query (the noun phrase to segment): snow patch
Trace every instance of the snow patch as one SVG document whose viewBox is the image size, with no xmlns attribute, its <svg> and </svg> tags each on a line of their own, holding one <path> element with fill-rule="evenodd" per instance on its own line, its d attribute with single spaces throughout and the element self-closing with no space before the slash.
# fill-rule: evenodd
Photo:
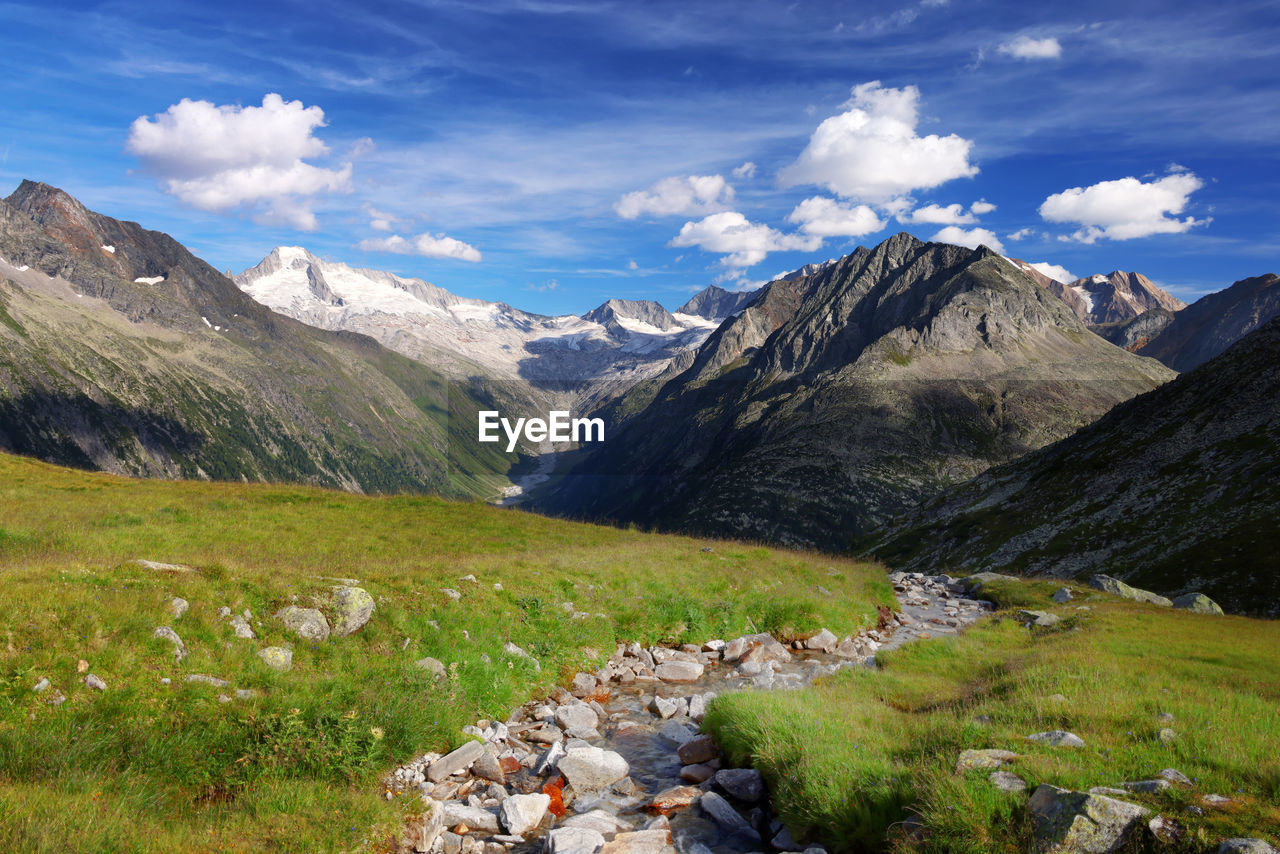
<svg viewBox="0 0 1280 854">
<path fill-rule="evenodd" d="M 139 277 L 132 280 L 136 283 L 155 285 L 163 282 L 167 279 L 163 276 L 158 276 L 154 277 Z"/>
<path fill-rule="evenodd" d="M 213 328 L 213 326 L 207 318 L 207 317 L 202 316 L 202 320 L 208 328 Z"/>
<path fill-rule="evenodd" d="M 1082 298 L 1085 303 L 1087 312 L 1092 313 L 1094 307 L 1094 303 L 1092 294 L 1082 286 L 1077 286 L 1070 289 L 1075 293 Z"/>
<path fill-rule="evenodd" d="M 112 245 L 107 245 L 105 244 L 101 246 L 101 249 L 111 254 L 115 254 L 116 248 Z"/>
<path fill-rule="evenodd" d="M 1105 284 L 1109 282 L 1109 280 L 1107 276 L 1100 274 L 1096 274 L 1091 277 L 1091 282 L 1095 284 Z"/>
</svg>

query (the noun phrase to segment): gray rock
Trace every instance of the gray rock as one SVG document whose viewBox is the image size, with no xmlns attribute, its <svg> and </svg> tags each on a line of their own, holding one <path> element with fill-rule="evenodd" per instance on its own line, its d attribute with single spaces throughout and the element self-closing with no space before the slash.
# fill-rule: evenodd
<svg viewBox="0 0 1280 854">
<path fill-rule="evenodd" d="M 181 618 L 189 609 L 189 601 L 179 597 L 175 597 L 170 600 L 169 607 L 169 613 L 174 620 Z"/>
<path fill-rule="evenodd" d="M 546 854 L 596 854 L 605 844 L 604 836 L 598 831 L 582 827 L 565 826 L 551 830 L 546 837 L 545 848 Z"/>
<path fill-rule="evenodd" d="M 153 633 L 153 638 L 161 639 L 169 641 L 174 647 L 173 651 L 176 660 L 180 661 L 186 655 L 186 650 L 185 645 L 181 639 L 174 630 L 166 626 L 162 626 L 155 629 Z"/>
<path fill-rule="evenodd" d="M 537 828 L 547 813 L 551 800 L 550 795 L 538 793 L 514 795 L 503 801 L 499 810 L 499 817 L 508 834 L 521 836 Z"/>
<path fill-rule="evenodd" d="M 557 726 L 566 731 L 573 730 L 594 730 L 599 724 L 599 715 L 587 704 L 580 701 L 558 707 L 554 714 L 554 720 Z"/>
<path fill-rule="evenodd" d="M 1192 785 L 1193 781 L 1183 773 L 1173 768 L 1166 768 L 1159 773 L 1159 777 L 1173 783 L 1184 785 Z"/>
<path fill-rule="evenodd" d="M 988 780 L 997 788 L 1006 792 L 1020 792 L 1027 790 L 1027 783 L 1015 774 L 1005 771 L 994 771 L 988 776 Z"/>
<path fill-rule="evenodd" d="M 1153 837 L 1159 842 L 1166 846 L 1175 845 L 1183 839 L 1185 831 L 1181 824 L 1174 820 L 1157 815 L 1148 822 L 1148 827 Z"/>
<path fill-rule="evenodd" d="M 632 825 L 607 810 L 598 808 L 585 813 L 568 816 L 561 822 L 561 826 L 583 828 L 593 830 L 603 835 L 611 835 L 621 830 L 632 830 Z"/>
<path fill-rule="evenodd" d="M 1069 732 L 1057 730 L 1033 734 L 1025 737 L 1029 740 L 1057 747 L 1085 747 L 1085 742 L 1078 736 Z"/>
<path fill-rule="evenodd" d="M 250 700 L 255 698 L 258 696 L 258 692 L 252 689 L 238 689 L 234 692 L 237 699 L 244 700 Z"/>
<path fill-rule="evenodd" d="M 477 777 L 498 784 L 504 784 L 506 780 L 499 760 L 496 754 L 490 751 L 486 751 L 472 764 L 471 773 Z"/>
<path fill-rule="evenodd" d="M 325 617 L 319 610 L 294 606 L 287 606 L 276 613 L 275 618 L 284 624 L 286 628 L 305 640 L 324 641 L 329 637 L 330 627 Z"/>
<path fill-rule="evenodd" d="M 438 783 L 455 773 L 468 769 L 484 752 L 482 743 L 475 741 L 468 741 L 453 751 L 432 763 L 427 772 L 427 778 L 433 783 Z"/>
<path fill-rule="evenodd" d="M 701 663 L 677 660 L 670 660 L 656 666 L 655 675 L 664 682 L 682 684 L 696 682 L 703 674 L 705 668 Z"/>
<path fill-rule="evenodd" d="M 669 718 L 676 714 L 677 707 L 676 703 L 672 700 L 655 695 L 648 705 L 648 709 L 653 713 L 663 719 Z"/>
<path fill-rule="evenodd" d="M 1106 575 L 1100 574 L 1092 577 L 1089 582 L 1091 586 L 1098 590 L 1135 601 L 1144 602 L 1170 608 L 1173 603 L 1167 598 L 1151 592 L 1132 587 L 1117 579 Z"/>
<path fill-rule="evenodd" d="M 359 587 L 347 586 L 334 587 L 330 601 L 330 607 L 333 615 L 332 634 L 338 637 L 349 636 L 367 624 L 375 608 L 374 599 L 367 591 Z"/>
<path fill-rule="evenodd" d="M 494 834 L 501 832 L 498 814 L 492 810 L 468 805 L 457 801 L 450 801 L 443 804 L 444 827 L 455 827 L 460 824 L 472 829 Z"/>
<path fill-rule="evenodd" d="M 619 833 L 601 848 L 600 854 L 660 854 L 669 849 L 670 831 L 663 829 L 654 829 Z"/>
<path fill-rule="evenodd" d="M 708 792 L 703 795 L 699 803 L 702 810 L 710 817 L 728 834 L 745 838 L 754 841 L 761 841 L 758 833 L 745 818 L 741 815 L 723 798 L 714 792 Z"/>
<path fill-rule="evenodd" d="M 1065 604 L 1073 599 L 1073 595 L 1070 589 L 1065 587 L 1062 587 L 1054 593 L 1051 597 L 1056 604 Z"/>
<path fill-rule="evenodd" d="M 225 687 L 231 683 L 226 680 L 204 674 L 189 674 L 184 678 L 184 682 L 191 683 L 207 684 L 216 687 Z"/>
<path fill-rule="evenodd" d="M 724 769 L 717 772 L 712 781 L 731 796 L 746 803 L 754 803 L 760 800 L 764 794 L 764 785 L 763 780 L 759 772 L 753 769 Z"/>
<path fill-rule="evenodd" d="M 532 656 L 526 651 L 512 642 L 509 641 L 504 644 L 503 651 L 506 654 L 513 657 L 522 658 L 532 663 L 535 669 L 540 671 L 540 664 L 537 659 Z"/>
<path fill-rule="evenodd" d="M 832 653 L 838 645 L 839 641 L 836 635 L 824 628 L 813 636 L 804 641 L 804 649 L 821 651 L 825 653 Z"/>
<path fill-rule="evenodd" d="M 1126 782 L 1121 785 L 1127 792 L 1146 794 L 1155 793 L 1167 789 L 1171 787 L 1171 783 L 1164 779 L 1153 779 L 1153 780 Z"/>
<path fill-rule="evenodd" d="M 1177 597 L 1172 600 L 1173 607 L 1192 611 L 1198 613 L 1224 615 L 1223 609 L 1212 599 L 1202 593 L 1194 592 Z"/>
<path fill-rule="evenodd" d="M 1023 622 L 1028 622 L 1035 626 L 1046 627 L 1050 627 L 1057 624 L 1062 619 L 1057 615 L 1049 612 L 1030 610 L 1020 610 L 1017 614 L 1018 619 Z"/>
<path fill-rule="evenodd" d="M 31 690 L 36 693 L 41 693 L 45 691 L 50 687 L 51 683 L 49 679 L 45 677 L 41 677 L 35 684 Z"/>
<path fill-rule="evenodd" d="M 565 749 L 562 741 L 558 741 L 553 743 L 539 759 L 537 763 L 534 767 L 534 773 L 540 776 L 544 776 L 554 770 L 559 761 L 565 754 Z"/>
<path fill-rule="evenodd" d="M 1133 833 L 1151 813 L 1148 809 L 1103 796 L 1066 790 L 1047 784 L 1041 784 L 1028 800 L 1028 809 L 1034 823 L 1034 834 L 1039 851 L 1049 854 L 1109 854 L 1122 848 Z"/>
<path fill-rule="evenodd" d="M 219 618 L 225 619 L 230 617 L 232 613 L 231 609 L 227 606 L 223 606 L 218 609 L 218 614 Z"/>
<path fill-rule="evenodd" d="M 658 739 L 664 743 L 676 748 L 681 746 L 697 736 L 696 730 L 679 721 L 673 720 L 668 722 L 658 731 Z"/>
<path fill-rule="evenodd" d="M 178 564 L 159 562 L 142 559 L 135 559 L 130 562 L 136 565 L 154 571 L 161 571 L 179 573 L 191 573 L 196 571 L 192 567 L 184 565 Z"/>
<path fill-rule="evenodd" d="M 1177 740 L 1177 734 L 1172 728 L 1161 728 L 1157 734 L 1158 739 L 1163 743 L 1169 744 Z"/>
<path fill-rule="evenodd" d="M 705 715 L 708 701 L 707 695 L 701 694 L 696 694 L 688 697 L 688 716 L 695 721 L 700 722 Z"/>
<path fill-rule="evenodd" d="M 445 665 L 440 661 L 432 657 L 425 657 L 414 662 L 416 667 L 429 671 L 433 676 L 437 680 L 444 677 L 447 671 Z"/>
<path fill-rule="evenodd" d="M 999 768 L 1007 762 L 1018 759 L 1019 755 L 1010 751 L 999 749 L 971 749 L 962 751 L 957 760 L 956 767 L 956 773 L 961 773 L 968 770 L 978 769 L 983 770 Z"/>
<path fill-rule="evenodd" d="M 420 854 L 426 854 L 431 851 L 432 847 L 443 830 L 444 816 L 444 808 L 441 802 L 428 798 L 423 798 L 423 814 L 416 840 L 414 842 L 414 850 Z"/>
<path fill-rule="evenodd" d="M 94 674 L 90 673 L 85 677 L 84 682 L 90 689 L 101 691 L 105 691 L 107 686 L 104 680 Z"/>
<path fill-rule="evenodd" d="M 1113 787 L 1103 786 L 1090 787 L 1088 794 L 1096 795 L 1115 796 L 1124 797 L 1129 795 L 1128 790 Z"/>
<path fill-rule="evenodd" d="M 1223 841 L 1217 850 L 1217 854 L 1277 854 L 1276 849 L 1264 840 L 1257 838 L 1231 838 Z"/>
<path fill-rule="evenodd" d="M 440 588 L 441 592 L 445 594 L 450 599 L 454 601 L 458 601 L 462 598 L 462 594 L 458 590 L 450 588 Z"/>
<path fill-rule="evenodd" d="M 979 591 L 984 586 L 993 582 L 1017 582 L 1021 580 L 1013 576 L 990 572 L 981 572 L 960 579 L 955 583 L 963 589 L 972 592 Z"/>
<path fill-rule="evenodd" d="M 601 791 L 627 776 L 630 769 L 625 759 L 618 753 L 591 746 L 570 748 L 557 764 L 557 769 L 579 795 Z"/>
<path fill-rule="evenodd" d="M 282 647 L 271 646 L 258 651 L 257 655 L 269 668 L 281 672 L 288 671 L 292 665 L 292 650 Z"/>
<path fill-rule="evenodd" d="M 230 623 L 237 638 L 248 639 L 254 639 L 255 635 L 251 627 L 247 621 L 243 616 L 237 615 L 232 617 Z"/>
</svg>

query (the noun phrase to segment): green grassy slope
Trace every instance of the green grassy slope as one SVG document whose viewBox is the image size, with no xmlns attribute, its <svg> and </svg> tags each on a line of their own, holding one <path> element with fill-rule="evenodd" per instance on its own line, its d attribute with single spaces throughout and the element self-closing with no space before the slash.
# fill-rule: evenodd
<svg viewBox="0 0 1280 854">
<path fill-rule="evenodd" d="M 892 599 L 881 569 L 847 560 L 736 544 L 701 541 L 584 525 L 429 497 L 365 497 L 304 487 L 136 480 L 60 468 L 0 454 L 0 850 L 91 850 L 189 851 L 242 850 L 319 851 L 379 846 L 413 804 L 379 799 L 377 778 L 398 761 L 458 743 L 460 726 L 508 709 L 623 641 L 693 641 L 763 629 L 785 635 L 825 626 L 850 632 L 874 620 L 875 605 Z M 329 577 L 356 578 L 377 600 L 371 623 L 351 637 L 313 645 L 285 633 L 269 614 L 329 589 Z M 278 675 L 259 662 L 256 651 L 271 644 L 293 647 L 294 669 Z M 217 609 L 252 610 L 256 640 L 238 639 Z M 175 665 L 170 643 L 151 636 L 160 625 L 172 626 L 187 645 L 188 657 Z M 453 666 L 447 679 L 434 683 L 413 661 L 430 654 Z M 137 558 L 190 565 L 194 573 L 155 572 L 129 563 Z M 509 639 L 542 660 L 541 671 L 500 652 Z M 54 707 L 31 688 L 43 676 L 68 699 Z M 88 690 L 76 668 L 81 660 L 109 686 L 101 693 Z M 171 620 L 166 605 L 176 595 L 192 603 L 184 617 Z M 227 688 L 183 682 L 190 673 L 228 679 Z M 256 690 L 255 699 L 218 703 L 217 694 Z M 446 586 L 462 591 L 457 603 L 440 591 Z M 589 617 L 570 619 L 565 602 Z"/>
</svg>

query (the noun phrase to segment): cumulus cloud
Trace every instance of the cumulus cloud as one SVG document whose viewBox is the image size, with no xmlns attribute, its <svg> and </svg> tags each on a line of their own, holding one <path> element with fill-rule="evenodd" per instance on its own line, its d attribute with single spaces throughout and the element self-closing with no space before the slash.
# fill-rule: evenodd
<svg viewBox="0 0 1280 854">
<path fill-rule="evenodd" d="M 743 268 L 752 266 L 763 260 L 770 252 L 796 250 L 813 251 L 821 246 L 823 239 L 820 235 L 785 234 L 766 225 L 752 223 L 740 212 L 726 211 L 710 215 L 696 222 L 686 222 L 678 233 L 668 244 L 673 247 L 698 247 L 706 251 L 722 254 L 721 264 L 728 267 Z"/>
<path fill-rule="evenodd" d="M 658 216 L 703 214 L 721 210 L 734 199 L 733 189 L 721 175 L 673 177 L 662 179 L 646 190 L 627 193 L 614 206 L 615 211 L 624 219 L 635 219 L 646 214 Z"/>
<path fill-rule="evenodd" d="M 1063 267 L 1058 265 L 1047 262 L 1028 262 L 1028 266 L 1033 268 L 1052 279 L 1065 284 L 1076 280 L 1077 277 Z"/>
<path fill-rule="evenodd" d="M 943 207 L 936 204 L 931 204 L 897 217 L 900 222 L 914 224 L 933 224 L 950 225 L 971 224 L 977 222 L 977 218 L 971 213 L 967 213 L 960 204 L 953 204 Z"/>
<path fill-rule="evenodd" d="M 997 49 L 999 53 L 1017 58 L 1030 60 L 1039 59 L 1060 59 L 1062 52 L 1061 46 L 1056 38 L 1051 37 L 1036 39 L 1025 35 L 1021 35 L 999 45 Z"/>
<path fill-rule="evenodd" d="M 796 161 L 782 170 L 778 178 L 783 186 L 814 184 L 824 186 L 842 197 L 873 203 L 884 203 L 915 190 L 932 188 L 952 179 L 976 175 L 979 169 L 967 160 L 973 143 L 956 135 L 916 135 L 920 91 L 913 85 L 901 89 L 883 88 L 878 80 L 854 86 L 847 111 L 823 120 Z"/>
<path fill-rule="evenodd" d="M 1196 226 L 1208 224 L 1209 219 L 1176 218 L 1189 204 L 1190 195 L 1203 186 L 1203 181 L 1191 172 L 1176 172 L 1154 181 L 1145 182 L 1133 177 L 1101 182 L 1087 187 L 1074 187 L 1050 196 L 1040 205 L 1039 212 L 1045 221 L 1077 224 L 1084 226 L 1065 239 L 1091 244 L 1100 238 L 1124 240 L 1159 234 L 1183 233 Z"/>
<path fill-rule="evenodd" d="M 981 199 L 972 203 L 969 208 L 970 212 L 976 215 L 984 215 L 994 211 L 998 207 L 994 204 L 989 202 L 984 199 Z"/>
<path fill-rule="evenodd" d="M 466 243 L 442 234 L 434 235 L 424 233 L 407 239 L 397 234 L 389 237 L 363 240 L 357 245 L 361 250 L 383 252 L 406 255 L 418 255 L 426 257 L 461 260 L 474 263 L 482 261 L 482 255 L 476 248 Z"/>
<path fill-rule="evenodd" d="M 984 245 L 997 252 L 1003 254 L 1005 249 L 998 237 L 990 230 L 983 228 L 964 229 L 950 224 L 939 231 L 930 239 L 934 242 L 946 243 L 963 246 L 973 249 L 980 245 Z"/>
<path fill-rule="evenodd" d="M 164 189 L 184 203 L 203 210 L 221 212 L 244 208 L 263 220 L 284 222 L 304 230 L 314 230 L 317 225 L 310 198 L 322 192 L 350 192 L 352 167 L 350 163 L 336 169 L 318 167 L 305 160 L 328 155 L 329 149 L 313 132 L 326 125 L 323 112 L 318 106 L 305 107 L 301 101 L 285 101 L 279 94 L 268 93 L 260 106 L 216 105 L 210 102 L 186 99 L 151 117 L 138 117 L 131 126 L 126 148 L 161 179 Z"/>
<path fill-rule="evenodd" d="M 1025 227 L 1006 235 L 1007 238 L 1013 241 L 1020 241 L 1035 235 L 1035 230 L 1029 227 Z"/>
<path fill-rule="evenodd" d="M 399 221 L 399 218 L 366 204 L 365 210 L 370 217 L 370 227 L 375 230 L 380 231 L 393 231 L 395 223 Z"/>
<path fill-rule="evenodd" d="M 733 169 L 732 173 L 735 178 L 742 179 L 750 179 L 754 177 L 757 171 L 757 167 L 754 162 L 748 161 Z"/>
<path fill-rule="evenodd" d="M 787 217 L 788 221 L 799 225 L 800 229 L 807 234 L 825 237 L 859 237 L 882 230 L 887 223 L 866 205 L 849 206 L 826 197 L 811 197 L 801 202 Z"/>
</svg>

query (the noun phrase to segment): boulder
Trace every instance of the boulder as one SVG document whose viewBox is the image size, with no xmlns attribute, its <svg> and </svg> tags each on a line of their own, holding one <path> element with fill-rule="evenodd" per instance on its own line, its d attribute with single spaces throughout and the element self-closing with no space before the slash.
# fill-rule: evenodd
<svg viewBox="0 0 1280 854">
<path fill-rule="evenodd" d="M 1027 740 L 1058 747 L 1085 747 L 1085 742 L 1078 736 L 1069 732 L 1055 730 L 1027 735 Z"/>
<path fill-rule="evenodd" d="M 1050 627 L 1056 624 L 1062 620 L 1058 615 L 1048 612 L 1032 610 L 1021 610 L 1017 612 L 1017 618 L 1022 622 L 1026 622 L 1039 627 Z"/>
<path fill-rule="evenodd" d="M 713 777 L 717 771 L 709 765 L 703 764 L 692 764 L 682 767 L 680 773 L 680 777 L 683 781 L 696 784 L 700 784 Z"/>
<path fill-rule="evenodd" d="M 457 801 L 450 801 L 445 803 L 443 813 L 445 826 L 450 828 L 460 825 L 465 825 L 469 828 L 492 834 L 501 833 L 498 815 L 492 810 L 470 805 Z"/>
<path fill-rule="evenodd" d="M 1092 577 L 1089 582 L 1091 586 L 1098 590 L 1135 601 L 1144 602 L 1165 607 L 1172 607 L 1172 601 L 1152 592 L 1135 588 L 1113 577 L 1101 573 Z"/>
<path fill-rule="evenodd" d="M 759 772 L 753 769 L 722 769 L 714 775 L 713 782 L 733 798 L 746 803 L 754 803 L 760 800 L 764 794 L 764 782 Z"/>
<path fill-rule="evenodd" d="M 648 705 L 648 709 L 654 714 L 663 719 L 669 718 L 676 714 L 677 708 L 677 704 L 672 700 L 655 695 Z"/>
<path fill-rule="evenodd" d="M 332 615 L 332 634 L 338 637 L 349 636 L 367 624 L 375 608 L 374 598 L 364 589 L 351 586 L 340 586 L 334 588 L 329 602 Z"/>
<path fill-rule="evenodd" d="M 1020 792 L 1027 790 L 1027 783 L 1021 778 L 1011 772 L 1003 771 L 994 771 L 989 775 L 988 779 L 994 786 L 1002 791 L 1009 792 Z"/>
<path fill-rule="evenodd" d="M 705 668 L 702 663 L 678 660 L 670 660 L 657 665 L 655 669 L 655 675 L 661 680 L 669 683 L 684 684 L 696 682 L 703 674 Z"/>
<path fill-rule="evenodd" d="M 990 572 L 981 572 L 957 580 L 957 585 L 970 592 L 981 590 L 983 586 L 995 582 L 1019 582 L 1019 578 L 1013 576 Z"/>
<path fill-rule="evenodd" d="M 1222 608 L 1212 599 L 1201 593 L 1193 592 L 1178 597 L 1172 600 L 1173 607 L 1192 611 L 1197 613 L 1214 614 L 1220 615 L 1224 614 Z"/>
<path fill-rule="evenodd" d="M 1156 779 L 1141 781 L 1126 782 L 1122 784 L 1123 788 L 1128 792 L 1144 794 L 1150 794 L 1162 791 L 1171 788 L 1171 784 L 1168 780 L 1162 779 Z"/>
<path fill-rule="evenodd" d="M 695 804 L 702 796 L 702 790 L 695 786 L 676 786 L 665 790 L 654 796 L 648 808 L 662 815 L 667 815 L 673 812 L 687 808 Z"/>
<path fill-rule="evenodd" d="M 679 747 L 677 752 L 682 763 L 686 765 L 704 763 L 719 756 L 719 748 L 712 736 L 705 734 L 694 738 Z"/>
<path fill-rule="evenodd" d="M 271 669 L 282 672 L 290 669 L 292 665 L 292 651 L 286 648 L 273 646 L 262 649 L 257 653 L 259 658 Z"/>
<path fill-rule="evenodd" d="M 658 739 L 664 743 L 677 748 L 696 737 L 698 733 L 694 729 L 679 721 L 672 720 L 667 722 L 658 732 Z"/>
<path fill-rule="evenodd" d="M 599 725 L 599 718 L 597 714 L 588 704 L 579 701 L 566 705 L 561 706 L 554 712 L 554 719 L 557 726 L 564 730 L 593 730 Z"/>
<path fill-rule="evenodd" d="M 254 639 L 255 635 L 250 625 L 244 617 L 240 615 L 236 615 L 231 618 L 230 622 L 236 637 L 243 639 Z"/>
<path fill-rule="evenodd" d="M 311 608 L 302 608 L 295 606 L 288 606 L 276 612 L 275 617 L 288 629 L 304 640 L 323 641 L 329 637 L 330 627 L 325 617 L 319 610 Z"/>
<path fill-rule="evenodd" d="M 1063 587 L 1054 592 L 1051 598 L 1056 604 L 1065 604 L 1073 599 L 1073 595 L 1070 589 L 1065 587 Z"/>
<path fill-rule="evenodd" d="M 1106 854 L 1120 850 L 1134 831 L 1142 826 L 1151 811 L 1146 808 L 1107 797 L 1062 789 L 1048 784 L 1041 784 L 1028 800 L 1028 809 L 1033 821 L 1037 850 L 1043 854 Z"/>
<path fill-rule="evenodd" d="M 551 797 L 545 793 L 513 795 L 502 802 L 499 811 L 499 817 L 508 834 L 521 836 L 538 827 L 546 815 L 551 802 Z"/>
<path fill-rule="evenodd" d="M 726 834 L 741 837 L 756 842 L 761 841 L 758 833 L 745 818 L 741 815 L 723 798 L 714 792 L 708 792 L 703 795 L 699 805 L 705 813 L 717 823 Z"/>
<path fill-rule="evenodd" d="M 1264 840 L 1256 838 L 1232 838 L 1222 841 L 1217 850 L 1217 854 L 1277 854 L 1276 849 Z"/>
<path fill-rule="evenodd" d="M 821 631 L 804 641 L 804 649 L 821 651 L 825 653 L 832 653 L 838 645 L 839 641 L 836 635 L 824 628 Z"/>
<path fill-rule="evenodd" d="M 968 770 L 986 770 L 998 768 L 1010 761 L 1018 759 L 1019 755 L 1011 751 L 999 749 L 969 749 L 961 752 L 956 764 L 956 773 L 961 773 Z"/>
<path fill-rule="evenodd" d="M 596 854 L 605 844 L 604 836 L 598 831 L 580 827 L 565 826 L 551 830 L 546 837 L 545 848 L 546 854 Z"/>
<path fill-rule="evenodd" d="M 438 783 L 455 773 L 468 769 L 484 752 L 483 743 L 476 741 L 468 741 L 458 748 L 433 762 L 428 769 L 427 778 L 433 783 Z"/>
<path fill-rule="evenodd" d="M 627 762 L 620 754 L 592 746 L 569 748 L 557 764 L 558 770 L 578 794 L 599 792 L 627 776 L 630 770 Z"/>
</svg>

